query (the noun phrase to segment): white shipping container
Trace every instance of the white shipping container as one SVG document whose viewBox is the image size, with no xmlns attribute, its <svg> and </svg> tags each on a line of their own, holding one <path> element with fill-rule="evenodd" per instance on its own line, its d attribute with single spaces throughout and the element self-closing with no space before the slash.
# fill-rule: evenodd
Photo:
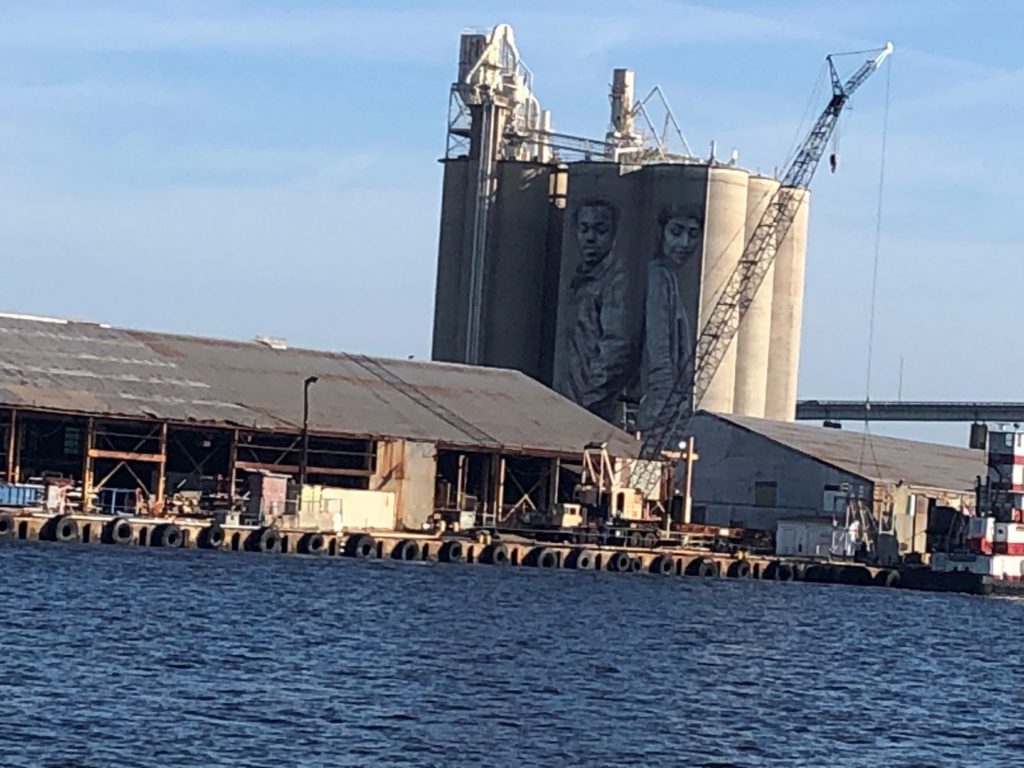
<svg viewBox="0 0 1024 768">
<path fill-rule="evenodd" d="M 821 558 L 828 558 L 832 547 L 834 526 L 831 517 L 780 519 L 777 524 L 776 533 L 776 555 L 783 556 Z"/>
<path fill-rule="evenodd" d="M 306 526 L 320 530 L 340 532 L 344 530 L 395 530 L 397 521 L 394 492 L 337 488 L 318 486 L 307 486 L 304 492 L 302 505 Z"/>
</svg>

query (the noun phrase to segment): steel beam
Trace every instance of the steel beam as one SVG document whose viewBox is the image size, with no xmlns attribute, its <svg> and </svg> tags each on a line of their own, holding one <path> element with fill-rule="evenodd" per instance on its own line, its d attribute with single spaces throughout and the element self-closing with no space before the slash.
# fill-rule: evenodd
<svg viewBox="0 0 1024 768">
<path fill-rule="evenodd" d="M 236 460 L 233 466 L 235 471 L 242 470 L 250 472 L 263 471 L 281 474 L 298 474 L 299 466 L 294 465 L 267 463 L 241 460 Z M 308 474 L 317 474 L 335 476 L 362 477 L 369 477 L 372 473 L 367 470 L 308 466 Z"/>
<path fill-rule="evenodd" d="M 797 403 L 796 419 L 808 421 L 858 421 L 931 422 L 1015 422 L 1024 423 L 1024 402 L 951 402 L 913 401 L 876 401 L 868 403 L 850 400 L 805 400 Z"/>
<path fill-rule="evenodd" d="M 124 461 L 135 461 L 158 464 L 163 464 L 165 459 L 165 454 L 161 453 L 143 453 L 127 451 L 120 451 L 94 448 L 89 450 L 89 457 L 93 459 L 110 459 Z"/>
</svg>

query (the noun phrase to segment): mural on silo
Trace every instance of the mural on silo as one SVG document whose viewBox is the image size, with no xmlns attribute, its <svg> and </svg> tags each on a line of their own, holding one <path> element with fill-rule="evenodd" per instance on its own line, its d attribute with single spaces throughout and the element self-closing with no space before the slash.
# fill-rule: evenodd
<svg viewBox="0 0 1024 768">
<path fill-rule="evenodd" d="M 659 165 L 626 172 L 611 163 L 593 163 L 570 167 L 568 220 L 561 251 L 561 271 L 554 359 L 554 388 L 599 416 L 621 427 L 625 423 L 642 431 L 660 423 L 676 404 L 685 406 L 692 389 L 692 358 L 701 319 L 708 171 L 703 165 Z M 682 392 L 673 395 L 678 383 Z"/>
<path fill-rule="evenodd" d="M 683 206 L 673 206 L 663 209 L 658 218 L 658 233 L 657 246 L 647 268 L 642 366 L 642 394 L 637 423 L 638 429 L 645 430 L 658 422 L 658 417 L 670 417 L 686 398 L 692 386 L 693 366 L 692 356 L 696 340 L 700 287 L 703 220 L 697 213 Z M 677 392 L 677 385 L 683 385 Z"/>
<path fill-rule="evenodd" d="M 568 288 L 568 323 L 564 324 L 565 342 L 565 359 L 558 368 L 556 387 L 579 404 L 609 421 L 617 421 L 618 400 L 636 373 L 636 340 L 628 314 L 630 281 L 626 266 L 615 248 L 619 236 L 620 212 L 617 206 L 603 198 L 589 198 L 580 202 L 573 215 L 572 225 L 578 260 Z"/>
</svg>

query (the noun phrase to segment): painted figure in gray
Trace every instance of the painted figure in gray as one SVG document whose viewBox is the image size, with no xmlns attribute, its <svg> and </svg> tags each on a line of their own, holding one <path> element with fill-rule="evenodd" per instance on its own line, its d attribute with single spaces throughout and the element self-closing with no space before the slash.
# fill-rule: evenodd
<svg viewBox="0 0 1024 768">
<path fill-rule="evenodd" d="M 641 400 L 638 425 L 641 430 L 648 429 L 672 413 L 673 408 L 689 396 L 692 385 L 684 368 L 692 369 L 691 356 L 695 346 L 695 319 L 697 291 L 679 280 L 684 272 L 690 280 L 699 280 L 700 270 L 699 258 L 701 250 L 703 226 L 699 217 L 680 209 L 670 208 L 662 212 L 658 221 L 660 232 L 658 250 L 648 265 L 647 276 L 643 369 L 644 396 Z M 683 385 L 681 391 L 674 392 L 678 383 Z"/>
<path fill-rule="evenodd" d="M 628 336 L 626 306 L 627 280 L 623 265 L 613 254 L 619 219 L 619 210 L 607 201 L 599 199 L 584 200 L 575 211 L 573 223 L 580 259 L 570 284 L 571 298 L 573 308 L 572 325 L 568 330 L 566 392 L 574 401 L 609 421 L 618 421 L 616 411 L 618 398 L 636 369 L 632 344 Z"/>
</svg>

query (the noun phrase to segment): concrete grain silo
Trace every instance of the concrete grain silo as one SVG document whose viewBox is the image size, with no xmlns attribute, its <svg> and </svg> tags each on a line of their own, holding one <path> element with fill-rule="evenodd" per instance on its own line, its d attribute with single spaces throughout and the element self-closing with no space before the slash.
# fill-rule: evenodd
<svg viewBox="0 0 1024 768">
<path fill-rule="evenodd" d="M 740 326 L 734 343 L 736 347 L 736 367 L 733 412 L 738 414 L 759 417 L 765 416 L 772 315 L 772 299 L 774 291 L 774 263 L 768 271 Z M 779 182 L 772 178 L 752 175 L 749 179 L 747 202 L 745 240 L 749 239 L 779 186 Z M 774 237 L 767 247 L 775 249 Z"/>
<path fill-rule="evenodd" d="M 436 281 L 432 351 L 432 360 L 458 362 L 465 359 L 467 317 L 469 310 L 468 302 L 470 293 L 468 261 L 472 234 L 472 224 L 469 209 L 472 186 L 470 176 L 471 162 L 468 156 L 444 160 L 437 275 Z"/>
<path fill-rule="evenodd" d="M 553 165 L 519 161 L 503 161 L 497 164 L 497 190 L 491 210 L 491 219 L 484 264 L 481 351 L 480 362 L 484 365 L 517 369 L 539 379 L 542 363 L 541 340 L 544 319 L 537 288 L 545 283 L 548 242 L 548 216 L 551 205 L 551 180 Z"/>
<path fill-rule="evenodd" d="M 708 169 L 707 199 L 704 238 L 703 276 L 701 299 L 701 326 L 706 321 L 728 279 L 738 264 L 744 248 L 749 174 L 745 170 L 711 165 Z M 733 340 L 698 407 L 715 412 L 730 413 L 733 409 L 736 367 L 736 344 Z"/>
<path fill-rule="evenodd" d="M 806 190 L 794 190 L 799 205 L 797 213 L 787 234 L 777 245 L 773 291 L 771 326 L 765 417 L 769 419 L 791 421 L 795 419 L 797 386 L 808 225 L 809 195 Z"/>
<path fill-rule="evenodd" d="M 635 173 L 641 180 L 641 193 L 635 203 L 640 223 L 636 248 L 645 265 L 644 293 L 636 298 L 644 307 L 644 316 L 638 401 L 637 427 L 643 431 L 658 422 L 660 416 L 682 399 L 688 399 L 692 390 L 692 380 L 684 381 L 681 375 L 692 372 L 691 363 L 699 328 L 702 272 L 703 236 L 708 184 L 708 167 L 706 163 L 664 163 L 645 166 Z M 680 394 L 676 389 L 677 383 L 684 389 Z"/>
<path fill-rule="evenodd" d="M 639 188 L 638 173 L 624 173 L 619 163 L 586 161 L 568 164 L 568 196 L 564 217 L 553 367 L 553 388 L 610 421 L 621 420 L 621 394 L 638 371 L 640 350 L 639 337 L 642 327 L 644 254 L 636 247 L 640 238 L 638 198 Z"/>
<path fill-rule="evenodd" d="M 550 204 L 548 209 L 547 224 L 545 271 L 543 280 L 539 286 L 532 286 L 536 290 L 533 310 L 541 315 L 539 363 L 536 379 L 549 385 L 553 382 L 553 375 L 558 315 L 557 308 L 560 291 L 562 248 L 565 225 L 565 214 L 567 206 L 569 168 L 564 164 L 550 165 L 549 182 Z"/>
</svg>

